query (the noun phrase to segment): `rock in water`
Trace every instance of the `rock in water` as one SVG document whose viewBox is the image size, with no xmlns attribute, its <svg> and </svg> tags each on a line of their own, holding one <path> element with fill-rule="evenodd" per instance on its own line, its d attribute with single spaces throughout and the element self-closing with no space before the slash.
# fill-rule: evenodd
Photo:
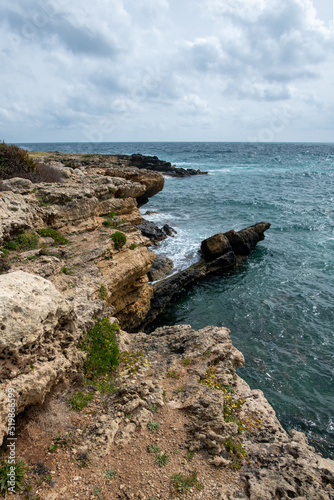
<svg viewBox="0 0 334 500">
<path fill-rule="evenodd" d="M 232 248 L 228 239 L 224 234 L 219 233 L 203 241 L 201 245 L 201 251 L 203 255 L 206 260 L 211 260 L 221 256 L 224 254 L 232 251 Z"/>
<path fill-rule="evenodd" d="M 8 398 L 8 388 L 15 390 L 16 408 L 16 414 L 24 410 L 27 406 L 43 402 L 46 395 L 54 386 L 74 375 L 83 362 L 83 354 L 76 349 L 78 337 L 75 315 L 71 306 L 56 289 L 54 285 L 43 278 L 20 271 L 17 271 L 0 276 L 0 357 L 1 361 L 0 370 L 0 443 L 7 430 Z"/>
<path fill-rule="evenodd" d="M 166 257 L 157 257 L 157 258 L 153 264 L 148 275 L 150 281 L 156 281 L 161 279 L 167 276 L 172 270 L 174 266 L 174 264 L 172 260 Z"/>
</svg>

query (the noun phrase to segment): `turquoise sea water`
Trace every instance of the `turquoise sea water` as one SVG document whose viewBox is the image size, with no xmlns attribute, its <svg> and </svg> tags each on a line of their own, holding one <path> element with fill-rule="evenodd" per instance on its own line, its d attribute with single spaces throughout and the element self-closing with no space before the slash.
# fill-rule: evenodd
<svg viewBox="0 0 334 500">
<path fill-rule="evenodd" d="M 156 321 L 153 326 L 188 323 L 196 330 L 210 324 L 230 327 L 233 344 L 243 352 L 247 363 L 238 373 L 254 388 L 260 388 L 273 406 L 285 429 L 295 428 L 306 432 L 311 443 L 326 456 L 334 457 L 334 385 L 333 381 L 334 343 L 334 144 L 194 143 L 55 143 L 51 144 L 26 144 L 21 146 L 34 150 L 92 153 L 154 154 L 179 166 L 204 169 L 210 175 L 187 178 L 167 178 L 165 188 L 140 210 L 144 215 L 147 210 L 157 212 L 145 217 L 161 225 L 167 222 L 178 231 L 177 236 L 164 241 L 156 252 L 174 258 L 176 269 L 185 268 L 198 259 L 198 250 L 201 240 L 217 232 L 223 232 L 233 228 L 238 230 L 260 221 L 269 221 L 272 225 L 265 238 L 236 273 L 223 277 L 208 278 L 180 295 Z"/>
</svg>

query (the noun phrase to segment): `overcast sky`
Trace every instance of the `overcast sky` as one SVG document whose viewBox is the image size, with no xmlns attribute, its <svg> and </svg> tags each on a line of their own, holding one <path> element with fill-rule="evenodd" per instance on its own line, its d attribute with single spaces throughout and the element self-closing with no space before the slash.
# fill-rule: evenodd
<svg viewBox="0 0 334 500">
<path fill-rule="evenodd" d="M 0 138 L 10 142 L 134 141 L 334 141 L 334 59 L 333 0 L 94 0 L 2 0 L 0 10 Z"/>
</svg>

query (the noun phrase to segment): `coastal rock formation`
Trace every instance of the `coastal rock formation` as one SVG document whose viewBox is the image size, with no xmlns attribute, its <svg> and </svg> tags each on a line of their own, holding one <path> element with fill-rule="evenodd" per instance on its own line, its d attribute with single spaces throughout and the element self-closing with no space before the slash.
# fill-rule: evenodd
<svg viewBox="0 0 334 500">
<path fill-rule="evenodd" d="M 0 276 L 0 434 L 0 442 L 6 431 L 8 410 L 7 403 L 7 391 L 9 387 L 15 390 L 16 408 L 17 413 L 21 412 L 29 405 L 43 402 L 46 395 L 57 384 L 73 376 L 82 364 L 84 355 L 77 349 L 78 334 L 76 324 L 76 317 L 71 306 L 50 282 L 42 278 L 20 271 L 10 273 Z"/>
<path fill-rule="evenodd" d="M 150 281 L 156 281 L 162 279 L 168 275 L 172 270 L 174 266 L 174 264 L 172 260 L 166 257 L 157 257 L 151 268 L 149 272 L 148 277 Z"/>
<path fill-rule="evenodd" d="M 80 440 L 80 447 L 92 446 L 98 457 L 116 456 L 120 446 L 126 455 L 130 449 L 135 448 L 137 458 L 147 454 L 147 449 L 140 449 L 140 443 L 152 444 L 154 440 L 147 427 L 153 417 L 152 408 L 158 408 L 159 421 L 163 430 L 159 435 L 159 446 L 164 441 L 163 434 L 168 433 L 167 422 L 171 422 L 172 433 L 177 442 L 182 442 L 185 452 L 197 457 L 197 467 L 218 469 L 215 489 L 210 489 L 207 481 L 203 481 L 203 492 L 192 495 L 196 499 L 204 498 L 211 499 L 232 500 L 236 498 L 256 500 L 274 500 L 278 498 L 295 498 L 332 500 L 334 493 L 334 461 L 324 459 L 309 446 L 304 434 L 294 431 L 289 434 L 282 428 L 272 408 L 260 390 L 251 390 L 247 383 L 236 374 L 236 369 L 244 364 L 244 357 L 232 344 L 228 329 L 209 326 L 195 332 L 188 324 L 159 328 L 148 336 L 143 333 L 131 334 L 121 331 L 117 335 L 120 348 L 138 360 L 137 364 L 122 368 L 121 386 L 108 400 L 106 413 L 96 416 Z M 165 495 L 171 486 L 159 477 L 160 485 Z M 129 496 L 137 486 L 129 481 Z M 234 476 L 227 480 L 229 471 L 233 471 Z M 179 422 L 184 422 L 182 433 Z"/>
<path fill-rule="evenodd" d="M 264 239 L 264 232 L 270 228 L 270 223 L 262 222 L 237 232 L 233 231 L 224 234 L 219 233 L 203 241 L 201 245 L 201 250 L 203 257 L 199 261 L 188 268 L 168 277 L 154 285 L 154 290 L 150 310 L 141 327 L 144 328 L 156 318 L 159 313 L 163 311 L 166 306 L 175 295 L 186 287 L 211 274 L 228 271 L 234 268 L 256 245 L 260 241 Z M 233 243 L 231 244 L 229 237 Z"/>
<path fill-rule="evenodd" d="M 207 172 L 203 172 L 199 170 L 191 169 L 178 168 L 174 166 L 169 162 L 164 161 L 155 156 L 144 156 L 140 154 L 134 154 L 130 156 L 122 155 L 118 155 L 118 159 L 119 158 L 133 166 L 137 168 L 156 171 L 161 173 L 165 175 L 176 177 L 184 177 L 194 175 L 200 175 L 207 174 Z"/>
</svg>

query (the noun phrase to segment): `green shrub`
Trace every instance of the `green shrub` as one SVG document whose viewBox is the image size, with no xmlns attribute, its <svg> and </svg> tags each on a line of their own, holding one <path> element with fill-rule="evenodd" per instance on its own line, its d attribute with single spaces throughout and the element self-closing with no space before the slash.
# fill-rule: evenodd
<svg viewBox="0 0 334 500">
<path fill-rule="evenodd" d="M 37 164 L 29 157 L 28 152 L 14 145 L 8 145 L 3 141 L 0 145 L 0 180 L 8 179 L 16 177 L 25 178 L 34 181 L 38 180 L 39 175 L 37 169 Z"/>
<path fill-rule="evenodd" d="M 101 284 L 98 295 L 101 300 L 105 300 L 107 298 L 108 294 L 108 292 L 106 288 L 103 284 Z"/>
<path fill-rule="evenodd" d="M 15 479 L 15 483 L 14 490 L 18 489 L 23 490 L 23 482 L 27 472 L 28 468 L 27 464 L 25 464 L 23 460 L 20 460 L 14 464 L 9 464 L 7 460 L 0 468 L 0 492 L 6 496 L 9 490 L 12 485 L 7 483 L 10 477 L 9 474 L 14 470 Z"/>
<path fill-rule="evenodd" d="M 134 243 L 132 243 L 129 247 L 130 250 L 135 250 L 133 249 L 137 248 L 138 245 Z"/>
<path fill-rule="evenodd" d="M 110 323 L 109 319 L 106 318 L 101 320 L 89 331 L 81 344 L 81 349 L 88 353 L 84 366 L 86 372 L 92 379 L 103 374 L 107 374 L 117 366 L 119 362 L 119 351 L 116 339 L 115 332 L 119 329 L 118 325 Z"/>
<path fill-rule="evenodd" d="M 117 250 L 123 247 L 124 246 L 126 242 L 126 238 L 125 234 L 119 231 L 114 232 L 111 237 L 114 243 L 115 249 Z"/>
<path fill-rule="evenodd" d="M 36 249 L 38 245 L 39 237 L 37 234 L 30 231 L 26 231 L 23 233 L 18 235 L 14 238 L 4 243 L 4 248 L 8 250 L 31 250 Z"/>
<path fill-rule="evenodd" d="M 44 228 L 37 231 L 40 236 L 45 237 L 49 237 L 53 238 L 55 243 L 58 245 L 63 245 L 68 243 L 68 240 L 57 232 L 55 229 L 51 228 Z"/>
<path fill-rule="evenodd" d="M 94 393 L 91 392 L 86 394 L 81 391 L 78 392 L 73 394 L 69 401 L 72 408 L 73 409 L 81 411 L 83 408 L 87 406 L 90 401 L 94 398 Z"/>
</svg>

